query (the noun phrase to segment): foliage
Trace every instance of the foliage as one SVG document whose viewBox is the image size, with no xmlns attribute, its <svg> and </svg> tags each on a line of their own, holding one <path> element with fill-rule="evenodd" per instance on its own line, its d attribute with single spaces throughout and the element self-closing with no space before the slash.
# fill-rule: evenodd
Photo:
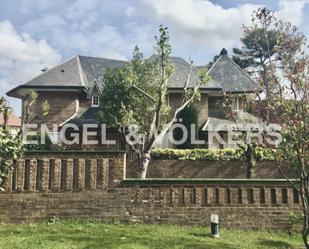
<svg viewBox="0 0 309 249">
<path fill-rule="evenodd" d="M 289 214 L 289 220 L 291 221 L 292 225 L 292 230 L 295 231 L 299 231 L 297 232 L 301 231 L 302 223 L 304 217 L 302 216 L 304 216 L 302 212 L 292 212 L 290 213 Z"/>
<path fill-rule="evenodd" d="M 2 97 L 0 97 L 0 115 L 3 115 L 4 119 L 4 124 L 0 126 L 0 191 L 4 190 L 4 187 L 6 179 L 13 167 L 13 162 L 19 159 L 22 155 L 22 142 L 19 136 L 15 136 L 10 133 L 7 123 L 8 116 L 10 109 L 7 105 L 6 100 Z"/>
<path fill-rule="evenodd" d="M 101 121 L 112 127 L 117 127 L 126 138 L 127 144 L 138 157 L 140 166 L 140 176 L 145 179 L 148 166 L 151 159 L 151 152 L 156 143 L 160 141 L 172 125 L 183 109 L 195 100 L 199 98 L 199 86 L 203 83 L 207 83 L 208 79 L 205 70 L 200 71 L 200 77 L 199 81 L 195 83 L 194 87 L 189 87 L 190 77 L 192 69 L 192 64 L 186 81 L 183 87 L 183 95 L 178 106 L 171 108 L 168 104 L 168 85 L 170 77 L 173 72 L 173 66 L 170 59 L 171 51 L 171 46 L 169 43 L 169 33 L 167 28 L 161 25 L 159 29 L 159 36 L 155 38 L 156 41 L 154 55 L 148 59 L 144 59 L 143 55 L 136 46 L 134 50 L 133 55 L 133 59 L 123 67 L 108 70 L 104 75 L 105 89 L 101 97 L 101 103 L 104 103 L 100 116 Z"/>
<path fill-rule="evenodd" d="M 41 143 L 41 137 L 40 133 L 35 134 L 37 135 L 31 135 L 33 136 L 28 135 L 27 138 L 30 141 L 35 141 L 38 143 L 36 144 L 25 144 L 23 145 L 23 149 L 26 151 L 44 151 L 49 150 L 51 145 L 52 145 L 52 142 L 48 136 L 45 136 L 45 142 L 43 143 Z"/>
<path fill-rule="evenodd" d="M 155 148 L 152 153 L 152 157 L 155 159 L 166 160 L 244 160 L 242 151 L 239 149 L 219 149 L 215 150 L 207 149 L 188 149 L 184 150 L 180 149 L 163 149 Z M 257 160 L 261 161 L 262 160 L 273 160 L 273 153 L 268 149 L 260 147 L 262 148 L 257 148 Z"/>
<path fill-rule="evenodd" d="M 242 47 L 241 49 L 237 48 L 233 48 L 233 59 L 241 68 L 245 68 L 251 66 L 255 67 L 260 66 L 265 62 L 267 58 L 269 53 L 273 56 L 276 56 L 276 51 L 275 49 L 278 43 L 279 32 L 275 30 L 269 30 L 265 33 L 262 28 L 255 28 L 243 27 L 244 35 L 241 39 Z M 266 38 L 267 35 L 268 41 Z"/>
<path fill-rule="evenodd" d="M 147 91 L 157 102 L 158 96 L 155 90 L 158 86 L 156 62 L 152 59 L 144 59 L 142 54 L 137 46 L 136 46 L 133 53 L 132 61 L 127 64 L 126 66 L 109 69 L 104 75 L 105 88 L 101 96 L 102 102 L 102 112 L 100 113 L 100 117 L 107 125 L 112 127 L 119 126 L 126 127 L 130 125 L 138 125 L 140 128 L 140 132 L 143 133 L 149 130 L 151 117 L 154 113 L 149 110 L 153 110 L 153 100 L 143 94 L 141 91 Z"/>
<path fill-rule="evenodd" d="M 298 32 L 296 27 L 291 25 L 291 23 L 285 23 L 281 21 L 277 21 L 273 14 L 273 12 L 265 8 L 261 8 L 253 13 L 252 24 L 248 26 L 243 26 L 243 35 L 241 39 L 242 47 L 233 49 L 233 59 L 241 68 L 248 68 L 248 72 L 255 80 L 260 82 L 268 99 L 272 97 L 273 91 L 273 79 L 279 76 L 278 74 L 274 74 L 274 70 L 280 71 L 287 66 L 286 62 L 293 57 L 297 57 L 304 44 L 306 38 L 302 33 Z M 288 53 L 288 55 L 283 53 Z"/>
<path fill-rule="evenodd" d="M 284 232 L 252 231 L 231 230 L 220 228 L 220 239 L 214 239 L 210 237 L 210 228 L 203 226 L 192 227 L 188 226 L 165 225 L 153 224 L 105 224 L 101 222 L 91 221 L 62 221 L 49 225 L 45 223 L 31 224 L 2 224 L 0 229 L 2 236 L 0 242 L 0 248 L 13 249 L 21 249 L 25 248 L 32 249 L 40 248 L 51 249 L 66 249 L 73 248 L 80 249 L 84 248 L 99 249 L 103 248 L 118 249 L 171 249 L 180 249 L 184 248 L 189 249 L 195 249 L 199 248 L 208 249 L 237 248 L 248 248 L 252 249 L 263 248 L 271 249 L 286 248 L 301 248 L 301 238 L 296 235 L 290 235 Z"/>
<path fill-rule="evenodd" d="M 12 135 L 9 130 L 7 123 L 9 111 L 11 111 L 10 107 L 7 106 L 6 100 L 2 97 L 0 97 L 0 115 L 3 115 L 4 119 L 4 124 L 0 126 L 0 191 L 4 190 L 5 182 L 7 177 L 13 168 L 14 162 L 15 161 L 22 157 L 24 150 L 33 150 L 35 146 L 23 145 L 22 136 L 22 128 L 17 135 Z M 31 113 L 30 108 L 35 102 L 38 97 L 38 93 L 35 91 L 31 91 L 29 95 L 28 94 L 24 100 L 22 113 L 23 119 L 23 124 L 27 124 L 31 119 Z M 49 105 L 47 101 L 44 101 L 42 105 L 43 116 L 47 115 L 49 110 Z M 35 150 L 44 150 L 46 145 L 37 145 Z"/>
<path fill-rule="evenodd" d="M 25 98 L 23 102 L 22 108 L 22 112 L 23 124 L 28 124 L 32 119 L 31 114 L 32 114 L 30 109 L 33 104 L 34 104 L 38 97 L 39 96 L 37 92 L 33 90 L 25 97 Z"/>
<path fill-rule="evenodd" d="M 60 221 L 59 217 L 55 216 L 54 216 L 50 218 L 47 222 L 48 225 L 52 225 L 56 223 L 59 223 Z"/>
<path fill-rule="evenodd" d="M 298 176 L 298 185 L 290 181 L 293 186 L 299 192 L 302 205 L 303 217 L 303 222 L 302 235 L 305 246 L 309 249 L 309 244 L 308 240 L 309 232 L 309 75 L 309 57 L 305 50 L 306 42 L 306 37 L 294 26 L 290 23 L 286 23 L 276 20 L 272 11 L 263 8 L 254 13 L 252 21 L 252 25 L 244 28 L 244 35 L 243 39 L 249 39 L 252 50 L 259 57 L 260 63 L 256 70 L 260 70 L 259 77 L 263 94 L 258 94 L 258 99 L 255 104 L 261 109 L 260 115 L 264 124 L 275 123 L 279 124 L 281 128 L 278 130 L 283 140 L 278 140 L 279 144 L 275 150 L 271 150 L 274 156 L 275 161 L 284 177 L 290 180 L 284 173 L 284 169 L 288 168 Z M 269 140 L 270 135 L 264 134 L 264 146 L 271 147 Z"/>
<path fill-rule="evenodd" d="M 42 115 L 44 116 L 48 115 L 48 114 L 50 107 L 50 106 L 47 100 L 45 100 L 42 104 Z"/>
</svg>

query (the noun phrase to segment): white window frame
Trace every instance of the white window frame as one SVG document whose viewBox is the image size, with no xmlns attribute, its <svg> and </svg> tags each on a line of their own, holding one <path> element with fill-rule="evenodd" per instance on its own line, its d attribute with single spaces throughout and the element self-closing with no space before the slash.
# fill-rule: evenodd
<svg viewBox="0 0 309 249">
<path fill-rule="evenodd" d="M 97 95 L 93 95 L 92 98 L 92 107 L 99 107 L 99 96 Z M 95 98 L 97 98 L 97 103 L 95 103 Z"/>
<path fill-rule="evenodd" d="M 236 108 L 233 108 L 234 110 L 238 111 L 242 111 L 244 108 L 244 100 L 242 98 L 238 97 L 237 96 L 234 100 L 235 102 L 234 101 L 233 107 L 234 107 L 234 103 L 235 105 Z M 240 108 L 241 107 L 243 108 Z"/>
</svg>

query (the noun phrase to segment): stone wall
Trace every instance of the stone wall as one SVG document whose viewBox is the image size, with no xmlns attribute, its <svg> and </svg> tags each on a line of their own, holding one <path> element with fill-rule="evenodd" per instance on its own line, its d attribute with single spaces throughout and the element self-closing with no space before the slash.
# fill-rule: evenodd
<svg viewBox="0 0 309 249">
<path fill-rule="evenodd" d="M 257 229 L 290 229 L 289 213 L 300 209 L 299 196 L 285 180 L 276 179 L 272 180 L 260 180 L 232 179 L 223 180 L 209 179 L 188 179 L 182 180 L 176 179 L 150 180 L 125 179 L 126 171 L 126 158 L 123 152 L 74 152 L 59 153 L 34 153 L 26 154 L 24 159 L 17 162 L 17 166 L 6 184 L 6 192 L 0 194 L 0 222 L 33 222 L 46 220 L 54 216 L 61 218 L 97 219 L 109 222 L 113 221 L 159 223 L 202 225 L 209 225 L 209 218 L 212 213 L 219 214 L 221 227 L 229 227 Z"/>
</svg>

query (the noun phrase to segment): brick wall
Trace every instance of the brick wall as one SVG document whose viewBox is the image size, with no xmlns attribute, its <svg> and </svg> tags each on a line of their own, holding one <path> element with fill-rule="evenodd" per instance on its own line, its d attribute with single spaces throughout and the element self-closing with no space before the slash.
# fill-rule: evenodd
<svg viewBox="0 0 309 249">
<path fill-rule="evenodd" d="M 237 160 L 223 161 L 197 160 L 152 160 L 150 163 L 147 174 L 147 178 L 240 178 L 246 178 L 246 167 L 245 162 Z M 283 178 L 277 167 L 274 161 L 268 161 L 266 160 L 257 162 L 255 169 L 255 178 L 262 179 L 274 179 Z M 127 163 L 127 178 L 134 178 L 138 176 L 138 165 L 136 161 L 128 160 Z M 285 173 L 292 178 L 296 176 L 292 172 L 287 169 L 283 169 Z"/>
<path fill-rule="evenodd" d="M 176 224 L 209 225 L 209 218 L 212 213 L 217 213 L 220 217 L 221 226 L 256 229 L 289 229 L 290 223 L 288 216 L 289 212 L 299 210 L 299 197 L 285 180 L 229 180 L 219 181 L 214 179 L 202 180 L 183 179 L 147 180 L 125 179 L 126 171 L 126 165 L 125 154 L 121 152 L 74 152 L 60 153 L 54 153 L 26 154 L 24 159 L 17 162 L 17 167 L 7 182 L 6 192 L 0 194 L 0 222 L 32 222 L 46 220 L 51 217 L 97 219 L 109 222 L 117 220 L 128 222 L 169 223 Z"/>
<path fill-rule="evenodd" d="M 73 115 L 77 110 L 77 103 L 78 93 L 66 92 L 38 92 L 38 97 L 30 109 L 31 114 L 31 118 L 30 122 L 37 123 L 58 124 L 58 125 L 65 121 Z M 42 102 L 47 101 L 50 107 L 48 113 L 44 118 L 42 115 Z"/>
</svg>

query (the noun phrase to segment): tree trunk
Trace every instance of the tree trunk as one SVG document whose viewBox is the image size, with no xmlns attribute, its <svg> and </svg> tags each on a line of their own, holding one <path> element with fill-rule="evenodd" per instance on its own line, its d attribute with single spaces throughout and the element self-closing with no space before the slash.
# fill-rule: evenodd
<svg viewBox="0 0 309 249">
<path fill-rule="evenodd" d="M 308 238 L 307 239 L 309 231 L 308 230 L 308 225 L 307 227 L 302 229 L 302 235 L 303 241 L 305 245 L 306 249 L 309 249 Z"/>
<path fill-rule="evenodd" d="M 300 191 L 303 208 L 303 221 L 302 234 L 302 238 L 305 245 L 306 249 L 309 249 L 308 237 L 309 233 L 309 215 L 308 198 L 309 198 L 308 194 L 308 190 L 307 181 L 303 181 L 302 183 L 303 185 L 303 189 Z"/>
<path fill-rule="evenodd" d="M 147 170 L 151 159 L 151 153 L 149 152 L 145 153 L 141 158 L 140 166 L 141 166 L 140 174 L 140 178 L 142 179 L 146 179 Z"/>
<path fill-rule="evenodd" d="M 246 151 L 244 152 L 245 154 L 245 159 L 247 168 L 246 171 L 246 177 L 249 179 L 253 178 L 255 175 L 256 158 L 255 157 L 255 147 L 254 147 L 251 145 L 247 145 Z"/>
<path fill-rule="evenodd" d="M 306 249 L 309 249 L 308 237 L 309 231 L 309 214 L 308 210 L 304 208 L 303 213 L 304 217 L 303 219 L 302 236 L 303 241 L 305 245 Z"/>
<path fill-rule="evenodd" d="M 247 164 L 247 178 L 250 179 L 254 177 L 255 176 L 255 172 L 256 160 L 254 158 L 250 158 L 252 159 L 248 161 Z"/>
</svg>

